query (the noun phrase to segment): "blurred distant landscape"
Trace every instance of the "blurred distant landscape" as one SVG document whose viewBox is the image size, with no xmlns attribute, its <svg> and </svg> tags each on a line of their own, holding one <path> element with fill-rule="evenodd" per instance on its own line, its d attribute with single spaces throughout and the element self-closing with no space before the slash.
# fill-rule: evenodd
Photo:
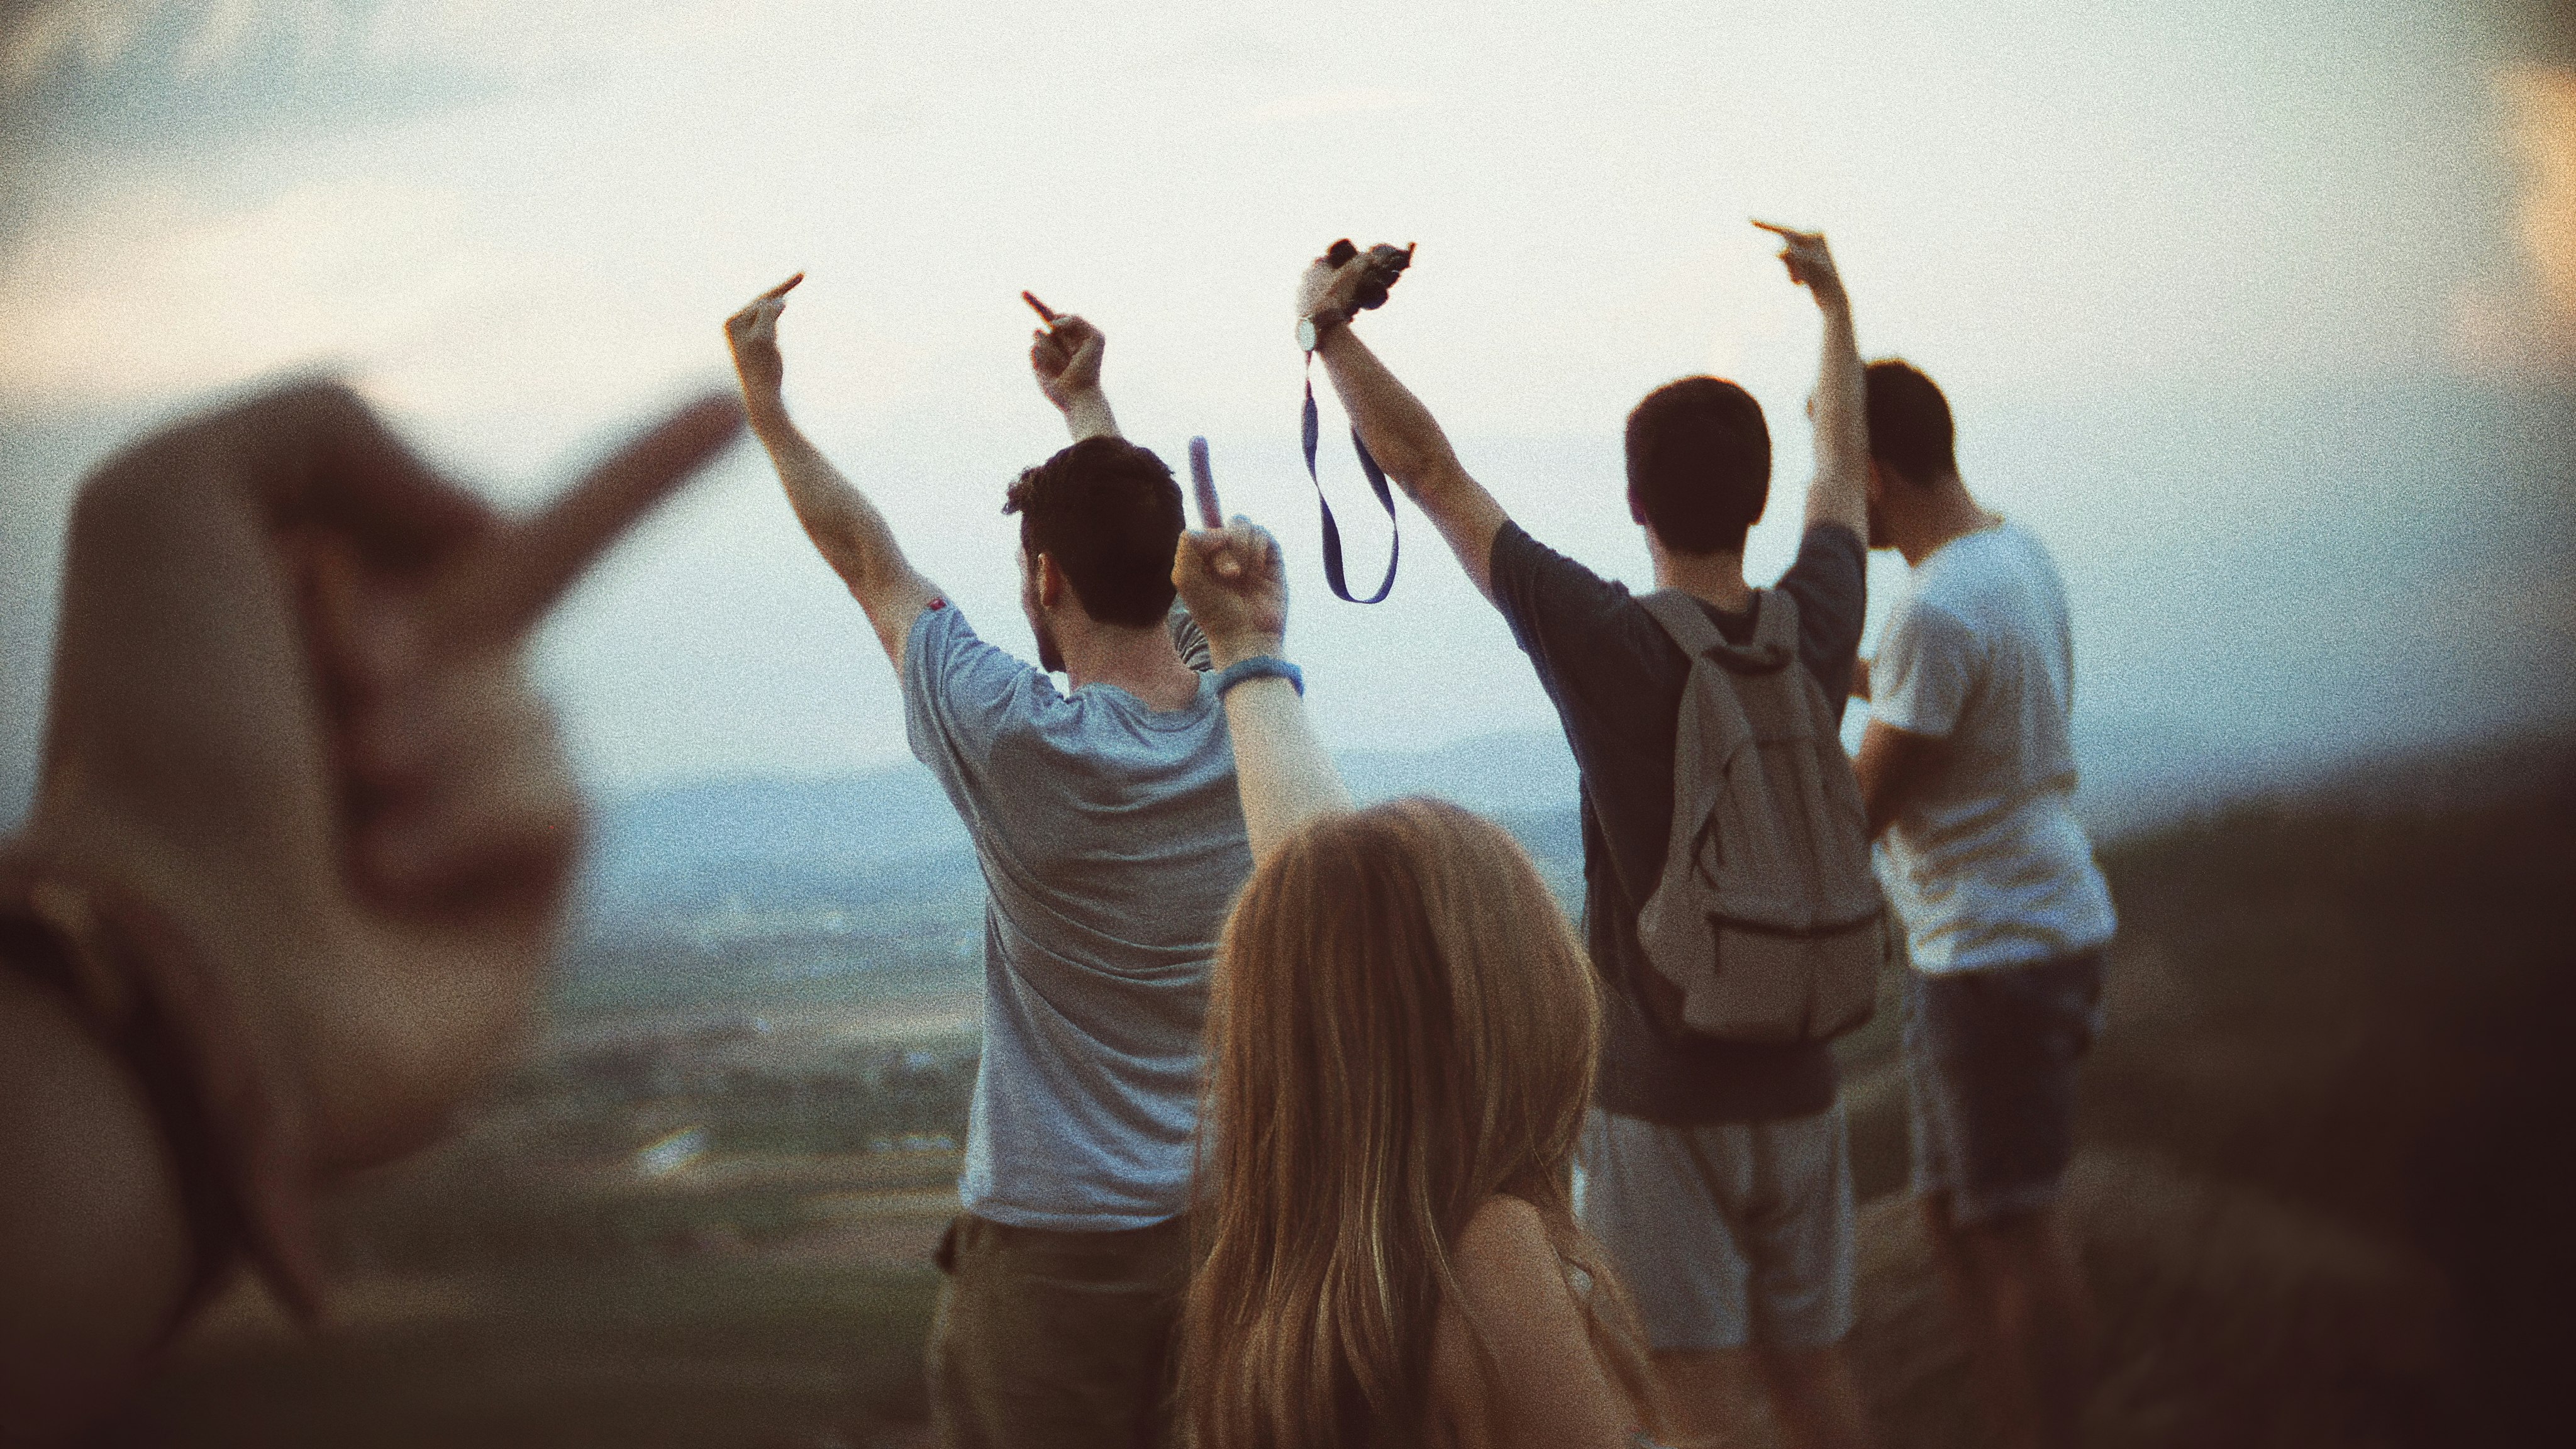
<svg viewBox="0 0 2576 1449">
<path fill-rule="evenodd" d="M 181 1346 L 110 1442 L 137 1445 L 489 1445 L 854 1446 L 922 1443 L 921 1344 L 937 1282 L 929 1260 L 953 1196 L 976 1053 L 981 884 L 929 779 L 899 772 L 842 786 L 713 785 L 624 801 L 605 820 L 587 915 L 535 1052 L 436 1152 L 358 1185 L 330 1215 L 341 1284 L 332 1327 L 300 1338 L 244 1284 Z M 2576 1012 L 2576 933 L 2560 900 L 2576 869 L 2576 738 L 2532 737 L 2381 761 L 2303 786 L 2199 798 L 2104 848 L 2125 924 L 2110 979 L 2110 1029 L 2089 1068 L 2073 1203 L 2109 1334 L 2094 1434 L 2101 1445 L 2437 1445 L 2508 1442 L 2555 1374 L 2562 1305 L 2576 1290 L 2576 1230 L 2555 1185 L 2576 1152 L 2576 1066 L 2550 1035 Z M 1864 1214 L 1860 1367 L 1891 1445 L 1970 1446 L 1981 1435 L 1909 1202 L 1891 1006 L 1843 1045 Z M 1493 781 L 1534 767 L 1508 739 L 1481 749 L 1345 760 L 1366 794 L 1444 786 L 1478 804 Z M 1580 850 L 1570 809 L 1509 818 L 1561 893 L 1579 882 Z"/>
<path fill-rule="evenodd" d="M 1573 766 L 1510 634 L 1411 513 L 1404 578 L 1386 609 L 1324 604 L 1313 494 L 1290 422 L 1297 363 L 1279 319 L 1294 259 L 1338 230 L 1422 242 L 1423 264 L 1369 327 L 1500 501 L 1550 547 L 1632 581 L 1651 565 L 1625 509 L 1617 419 L 1647 387 L 1705 369 L 1743 381 L 1772 419 L 1775 492 L 1747 568 L 1772 579 L 1797 549 L 1816 320 L 1745 215 L 1826 225 L 1858 298 L 1861 341 L 1942 378 L 1976 496 L 2048 541 L 2073 610 L 2079 799 L 2122 906 L 2107 1034 L 2089 1068 L 2072 1205 L 2108 1328 L 2092 1438 L 2106 1447 L 2560 1443 L 2576 1264 L 2576 925 L 2576 181 L 2576 41 L 2562 0 L 2390 0 L 2032 7 L 1126 7 L 320 0 L 0 0 L 0 829 L 24 820 L 37 788 L 66 530 L 81 477 L 150 428 L 289 374 L 347 375 L 430 461 L 502 509 L 528 508 L 662 401 L 723 374 L 716 319 L 798 268 L 790 390 L 798 418 L 994 643 L 1027 652 L 1004 483 L 1062 437 L 1020 368 L 1028 286 L 1115 333 L 1112 392 L 1138 442 L 1212 438 L 1228 504 L 1281 530 L 1317 723 L 1362 798 L 1432 791 L 1503 818 L 1569 900 L 1580 877 Z M 922 1442 L 921 1353 L 978 1053 L 983 886 L 953 812 L 903 750 L 901 697 L 849 593 L 816 556 L 759 448 L 739 447 L 635 533 L 568 600 L 529 650 L 598 826 L 549 1011 L 520 1066 L 460 1114 L 447 1141 L 328 1204 L 334 1319 L 308 1336 L 240 1283 L 170 1353 L 105 1442 L 133 1446 L 896 1446 Z M 1859 1367 L 1891 1449 L 1982 1443 L 1909 1203 L 1893 1012 L 1842 1044 L 1864 1207 Z M 1390 545 L 1343 453 L 1322 474 L 1363 567 Z M 1871 620 L 1884 622 L 1904 564 L 1871 558 Z"/>
</svg>

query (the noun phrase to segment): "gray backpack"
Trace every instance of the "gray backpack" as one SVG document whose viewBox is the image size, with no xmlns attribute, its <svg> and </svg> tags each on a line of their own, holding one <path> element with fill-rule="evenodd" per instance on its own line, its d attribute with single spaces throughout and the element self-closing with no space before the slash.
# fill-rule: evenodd
<svg viewBox="0 0 2576 1449">
<path fill-rule="evenodd" d="M 1666 589 L 1639 600 L 1692 661 L 1679 715 L 1674 763 L 1674 814 L 1663 875 L 1639 914 L 1638 933 L 1653 972 L 1639 984 L 1665 1027 L 1732 1042 L 1815 1043 L 1846 1033 L 1871 1018 L 1881 969 L 1902 949 L 1872 862 L 1864 809 L 1833 711 L 1816 679 L 1799 664 L 1796 601 L 1775 589 L 1757 592 L 1753 640 L 1731 645 L 1693 597 Z"/>
</svg>

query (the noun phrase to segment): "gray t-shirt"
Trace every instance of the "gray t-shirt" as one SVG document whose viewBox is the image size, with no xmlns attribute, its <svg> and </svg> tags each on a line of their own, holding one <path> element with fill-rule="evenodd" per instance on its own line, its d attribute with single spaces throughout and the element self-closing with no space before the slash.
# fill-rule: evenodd
<svg viewBox="0 0 2576 1449">
<path fill-rule="evenodd" d="M 969 828 L 986 882 L 984 1050 L 973 1097 L 961 1193 L 966 1210 L 1010 1225 L 1101 1232 L 1149 1226 L 1182 1212 L 1189 1191 L 1210 963 L 1228 910 L 1251 865 L 1224 711 L 1206 679 L 1195 702 L 1159 713 L 1116 686 L 1095 685 L 1062 695 L 1050 676 L 980 640 L 953 604 L 927 608 L 911 628 L 902 674 L 910 747 L 938 778 Z"/>
</svg>

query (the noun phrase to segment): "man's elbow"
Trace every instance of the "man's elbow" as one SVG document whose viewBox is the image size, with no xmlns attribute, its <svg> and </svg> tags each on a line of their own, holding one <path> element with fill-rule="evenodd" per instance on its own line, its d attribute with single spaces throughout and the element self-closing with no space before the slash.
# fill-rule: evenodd
<svg viewBox="0 0 2576 1449">
<path fill-rule="evenodd" d="M 1421 450 L 1407 457 L 1401 471 L 1391 467 L 1386 471 L 1397 480 L 1411 500 L 1427 513 L 1437 516 L 1462 507 L 1472 483 L 1453 454 L 1442 448 Z"/>
<path fill-rule="evenodd" d="M 856 591 L 862 588 L 870 572 L 867 552 L 850 521 L 835 514 L 816 512 L 802 518 L 809 540 L 821 558 Z"/>
</svg>

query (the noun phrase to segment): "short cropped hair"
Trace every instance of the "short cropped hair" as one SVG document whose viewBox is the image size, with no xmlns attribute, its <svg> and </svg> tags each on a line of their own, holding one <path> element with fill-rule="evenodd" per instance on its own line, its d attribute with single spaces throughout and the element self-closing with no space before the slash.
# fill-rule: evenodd
<svg viewBox="0 0 2576 1449">
<path fill-rule="evenodd" d="M 1647 395 L 1628 415 L 1625 433 L 1626 467 L 1630 500 L 1666 547 L 1685 553 L 1741 552 L 1749 529 L 1765 511 L 1771 465 L 1771 442 L 1759 403 L 1737 384 L 1708 375 L 1670 381 Z"/>
<path fill-rule="evenodd" d="M 1021 544 L 1033 561 L 1041 553 L 1055 560 L 1085 612 L 1101 623 L 1130 626 L 1154 625 L 1165 619 L 1176 594 L 1171 578 L 1177 541 L 1184 528 L 1182 497 L 1171 469 L 1151 451 L 1119 437 L 1102 435 L 1076 442 L 1024 473 L 1009 487 L 1003 512 L 1021 516 Z"/>
<path fill-rule="evenodd" d="M 1927 375 L 1901 359 L 1884 359 L 1868 364 L 1865 373 L 1867 427 L 1871 456 L 1885 468 L 1918 485 L 1956 473 L 1953 418 L 1942 392 Z"/>
</svg>

